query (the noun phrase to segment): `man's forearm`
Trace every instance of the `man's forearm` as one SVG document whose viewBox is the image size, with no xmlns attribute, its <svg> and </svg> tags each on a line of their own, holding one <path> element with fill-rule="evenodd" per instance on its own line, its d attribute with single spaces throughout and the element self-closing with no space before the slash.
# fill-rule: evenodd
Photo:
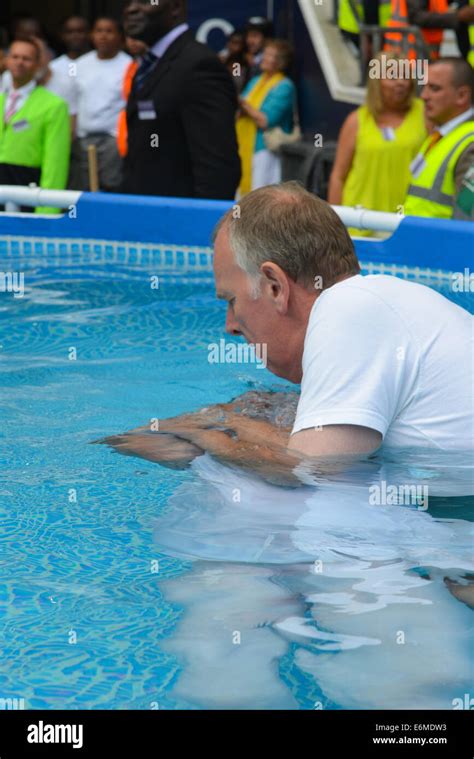
<svg viewBox="0 0 474 759">
<path fill-rule="evenodd" d="M 237 466 L 249 472 L 257 474 L 269 483 L 281 486 L 299 487 L 303 483 L 294 472 L 295 468 L 301 463 L 300 457 L 289 452 L 280 446 L 260 443 L 235 437 L 227 432 L 211 429 L 196 429 L 194 430 L 182 431 L 183 438 L 222 461 L 228 464 Z"/>
<path fill-rule="evenodd" d="M 407 6 L 409 21 L 410 24 L 424 28 L 456 29 L 460 27 L 460 23 L 456 13 L 437 13 L 429 11 L 426 0 L 407 0 Z"/>
<path fill-rule="evenodd" d="M 250 442 L 259 443 L 274 446 L 281 446 L 286 448 L 290 435 L 290 429 L 286 428 L 278 427 L 264 420 L 233 414 L 228 420 L 229 424 L 234 427 L 240 439 Z"/>
</svg>

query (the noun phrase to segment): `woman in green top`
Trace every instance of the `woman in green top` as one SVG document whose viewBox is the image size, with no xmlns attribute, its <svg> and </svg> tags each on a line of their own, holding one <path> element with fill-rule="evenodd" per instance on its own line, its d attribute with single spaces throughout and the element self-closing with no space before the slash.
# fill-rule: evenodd
<svg viewBox="0 0 474 759">
<path fill-rule="evenodd" d="M 366 103 L 349 114 L 342 127 L 339 137 L 335 161 L 330 180 L 328 197 L 329 203 L 347 206 L 360 206 L 372 210 L 403 213 L 403 206 L 410 180 L 410 166 L 427 134 L 423 103 L 416 95 L 416 80 L 412 78 L 368 78 Z M 375 59 L 396 60 L 395 56 L 380 52 Z"/>
</svg>

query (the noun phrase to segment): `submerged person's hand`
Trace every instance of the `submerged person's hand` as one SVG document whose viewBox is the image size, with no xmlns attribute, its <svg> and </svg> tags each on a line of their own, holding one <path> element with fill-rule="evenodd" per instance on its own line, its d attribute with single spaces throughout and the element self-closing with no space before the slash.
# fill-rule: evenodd
<svg viewBox="0 0 474 759">
<path fill-rule="evenodd" d="M 217 428 L 218 426 L 227 425 L 232 413 L 232 404 L 218 404 L 204 408 L 198 411 L 180 415 L 179 416 L 160 420 L 159 425 L 160 431 L 167 432 L 177 432 L 187 430 Z"/>
<path fill-rule="evenodd" d="M 131 456 L 137 456 L 173 469 L 179 469 L 189 465 L 195 457 L 203 454 L 203 450 L 194 444 L 170 434 L 160 433 L 137 434 L 132 432 L 108 437 L 98 442 L 104 443 L 114 448 L 118 453 Z"/>
</svg>

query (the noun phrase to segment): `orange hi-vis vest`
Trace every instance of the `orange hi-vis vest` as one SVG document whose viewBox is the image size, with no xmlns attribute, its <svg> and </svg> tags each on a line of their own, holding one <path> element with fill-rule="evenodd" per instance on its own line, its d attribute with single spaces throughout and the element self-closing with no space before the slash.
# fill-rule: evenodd
<svg viewBox="0 0 474 759">
<path fill-rule="evenodd" d="M 128 149 L 128 131 L 126 113 L 126 109 L 123 109 L 119 114 L 117 128 L 117 145 L 120 156 L 123 158 L 127 155 Z M 138 61 L 133 61 L 131 62 L 126 70 L 122 87 L 123 100 L 127 101 L 131 91 L 133 80 L 139 65 Z"/>
<path fill-rule="evenodd" d="M 408 12 L 406 0 L 392 0 L 392 13 L 387 25 L 389 27 L 405 27 L 409 26 Z M 422 29 L 421 33 L 424 41 L 428 47 L 431 59 L 435 59 L 439 57 L 439 50 L 443 37 L 443 29 L 438 28 Z M 386 32 L 385 38 L 384 50 L 399 54 L 403 54 L 402 40 L 404 38 L 400 32 Z M 428 7 L 428 11 L 435 13 L 448 13 L 448 0 L 429 0 Z M 422 50 L 417 50 L 415 35 L 411 34 L 408 37 L 408 49 L 407 54 L 409 59 L 415 59 L 423 56 Z"/>
</svg>

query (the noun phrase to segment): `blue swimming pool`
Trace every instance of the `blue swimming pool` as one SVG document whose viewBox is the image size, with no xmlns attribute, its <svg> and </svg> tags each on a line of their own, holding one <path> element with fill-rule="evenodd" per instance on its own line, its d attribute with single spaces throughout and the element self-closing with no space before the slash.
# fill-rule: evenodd
<svg viewBox="0 0 474 759">
<path fill-rule="evenodd" d="M 224 337 L 224 305 L 214 299 L 209 231 L 228 203 L 111 198 L 98 196 L 81 199 L 72 219 L 13 219 L 0 215 L 0 377 L 4 463 L 0 495 L 1 639 L 0 704 L 11 698 L 24 709 L 134 709 L 283 708 L 287 709 L 451 708 L 469 692 L 471 610 L 461 597 L 474 568 L 472 560 L 474 495 L 472 463 L 462 452 L 443 456 L 429 451 L 387 452 L 340 475 L 295 492 L 267 484 L 202 455 L 185 471 L 166 469 L 142 459 L 122 456 L 92 441 L 165 417 L 230 399 L 248 391 L 295 390 L 254 363 L 209 363 L 209 346 Z M 427 283 L 473 313 L 469 224 L 431 226 L 406 220 L 391 240 L 356 244 L 365 273 L 388 273 Z M 368 502 L 368 488 L 383 488 L 388 483 L 429 491 L 429 509 L 411 502 L 377 507 Z M 12 274 L 24 274 L 22 298 L 10 288 Z M 454 285 L 453 272 L 464 273 L 468 274 Z"/>
<path fill-rule="evenodd" d="M 341 501 L 357 497 L 367 472 L 359 471 L 338 483 L 321 483 L 320 499 L 328 511 L 322 528 L 299 520 L 299 539 L 288 553 L 289 492 L 265 489 L 229 469 L 228 482 L 248 491 L 248 504 L 229 518 L 229 506 L 215 495 L 223 474 L 204 461 L 204 470 L 172 471 L 140 459 L 121 456 L 90 441 L 166 416 L 227 400 L 250 389 L 288 389 L 286 385 L 253 364 L 209 364 L 207 346 L 223 337 L 224 306 L 214 299 L 208 254 L 178 257 L 175 250 L 134 254 L 127 251 L 76 248 L 16 250 L 9 246 L 8 269 L 25 271 L 24 298 L 1 292 L 1 338 L 2 436 L 8 462 L 2 477 L 2 663 L 0 667 L 0 698 L 23 698 L 25 708 L 71 709 L 318 708 L 383 708 L 418 699 L 420 708 L 450 701 L 467 686 L 468 609 L 442 587 L 445 574 L 459 579 L 469 568 L 471 500 L 461 486 L 457 498 L 447 500 L 442 494 L 458 481 L 469 482 L 466 460 L 433 462 L 432 455 L 410 465 L 421 483 L 440 477 L 440 497 L 433 499 L 434 516 L 406 510 L 400 528 L 386 512 L 379 526 L 370 513 L 357 518 L 372 528 L 367 541 L 343 511 L 334 518 L 335 495 Z M 421 650 L 426 630 L 442 618 L 444 629 L 435 648 L 443 651 L 447 662 L 412 694 L 413 649 L 405 659 L 392 639 L 400 629 Z M 396 662 L 399 696 L 386 686 L 384 697 L 374 685 L 381 657 Z M 472 311 L 472 293 L 453 293 L 449 280 L 440 278 L 437 286 Z M 322 554 L 330 569 L 322 585 L 311 563 Z M 442 682 L 446 691 L 433 700 L 432 691 Z M 307 547 L 311 534 L 318 547 L 318 556 Z M 355 560 L 353 551 L 362 541 L 364 548 Z"/>
</svg>

